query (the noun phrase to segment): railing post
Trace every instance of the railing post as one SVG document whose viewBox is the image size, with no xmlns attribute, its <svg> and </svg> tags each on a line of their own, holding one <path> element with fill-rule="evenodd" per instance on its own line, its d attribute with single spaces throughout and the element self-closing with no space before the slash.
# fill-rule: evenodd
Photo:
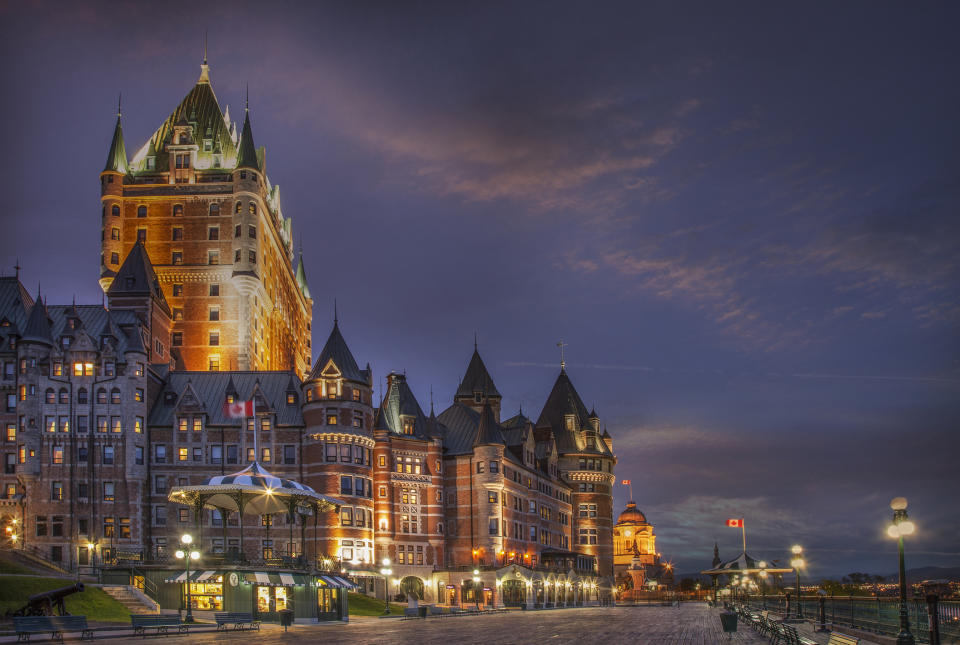
<svg viewBox="0 0 960 645">
<path fill-rule="evenodd" d="M 819 610 L 819 618 L 820 626 L 819 631 L 823 632 L 826 631 L 826 624 L 825 593 L 820 589 L 818 598 Z"/>
<path fill-rule="evenodd" d="M 940 645 L 938 595 L 935 593 L 926 595 L 928 621 L 929 639 L 930 645 Z"/>
</svg>

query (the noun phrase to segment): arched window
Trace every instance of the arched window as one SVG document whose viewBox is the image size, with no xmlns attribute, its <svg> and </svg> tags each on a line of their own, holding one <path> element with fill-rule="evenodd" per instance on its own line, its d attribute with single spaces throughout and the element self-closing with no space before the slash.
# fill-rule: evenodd
<svg viewBox="0 0 960 645">
<path fill-rule="evenodd" d="M 209 208 L 209 216 L 219 216 L 220 212 L 220 205 L 217 203 L 212 203 Z"/>
<path fill-rule="evenodd" d="M 111 209 L 111 212 L 112 216 L 120 216 L 120 207 L 117 205 L 113 205 Z"/>
<path fill-rule="evenodd" d="M 103 404 L 107 403 L 107 396 L 105 388 L 99 388 L 97 391 L 97 403 Z"/>
<path fill-rule="evenodd" d="M 119 388 L 113 388 L 111 391 L 111 404 L 119 404 L 121 401 L 121 394 Z"/>
<path fill-rule="evenodd" d="M 140 218 L 145 218 L 147 215 L 147 207 L 144 205 L 140 205 L 137 209 L 137 217 Z"/>
<path fill-rule="evenodd" d="M 176 217 L 183 216 L 183 207 L 181 204 L 177 204 L 173 206 L 173 216 Z"/>
<path fill-rule="evenodd" d="M 242 203 L 238 201 L 235 205 L 235 213 L 239 214 L 242 210 Z"/>
<path fill-rule="evenodd" d="M 58 395 L 59 403 L 64 404 L 69 403 L 69 396 L 68 392 L 66 388 L 60 388 Z"/>
<path fill-rule="evenodd" d="M 250 214 L 256 214 L 257 212 L 257 207 L 255 203 L 251 202 L 249 205 L 249 210 Z"/>
<path fill-rule="evenodd" d="M 52 404 L 56 402 L 54 389 L 48 387 L 45 392 L 45 403 Z"/>
<path fill-rule="evenodd" d="M 77 393 L 77 400 L 78 404 L 88 404 L 88 394 L 86 388 L 80 388 Z"/>
</svg>

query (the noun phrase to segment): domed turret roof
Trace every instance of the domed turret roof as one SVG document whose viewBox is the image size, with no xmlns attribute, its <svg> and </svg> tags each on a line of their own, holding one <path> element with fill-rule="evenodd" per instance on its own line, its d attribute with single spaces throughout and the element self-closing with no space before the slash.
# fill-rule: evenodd
<svg viewBox="0 0 960 645">
<path fill-rule="evenodd" d="M 626 508 L 619 516 L 616 523 L 619 524 L 629 523 L 634 524 L 647 524 L 647 520 L 644 514 L 638 509 L 636 503 L 633 501 L 629 501 Z"/>
</svg>

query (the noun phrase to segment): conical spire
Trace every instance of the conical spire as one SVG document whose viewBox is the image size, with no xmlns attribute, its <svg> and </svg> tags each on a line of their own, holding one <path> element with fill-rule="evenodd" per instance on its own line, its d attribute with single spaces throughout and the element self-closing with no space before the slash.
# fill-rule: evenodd
<svg viewBox="0 0 960 645">
<path fill-rule="evenodd" d="M 315 364 L 310 376 L 311 379 L 320 378 L 329 362 L 333 362 L 343 378 L 360 382 L 367 382 L 367 378 L 362 374 L 356 362 L 339 329 L 339 325 L 335 322 L 332 330 Z"/>
<path fill-rule="evenodd" d="M 117 120 L 104 172 L 114 172 L 122 174 L 127 174 L 128 170 L 128 162 L 122 133 L 121 114 L 120 105 L 118 100 L 118 105 Z"/>
<path fill-rule="evenodd" d="M 38 293 L 37 298 L 28 318 L 23 336 L 21 342 L 37 342 L 53 346 L 53 340 L 46 306 Z"/>
<path fill-rule="evenodd" d="M 482 409 L 477 428 L 477 433 L 472 446 L 504 444 L 504 440 L 499 425 L 496 421 L 493 411 L 489 403 L 486 403 Z"/>
<path fill-rule="evenodd" d="M 456 397 L 473 397 L 475 392 L 480 392 L 486 397 L 501 397 L 479 353 L 475 343 L 475 349 L 465 374 L 460 384 L 456 393 Z"/>
<path fill-rule="evenodd" d="M 295 276 L 298 286 L 306 299 L 311 299 L 310 291 L 308 286 L 304 268 L 302 250 L 302 246 L 299 251 L 298 259 L 298 263 Z"/>
<path fill-rule="evenodd" d="M 210 80 L 209 75 L 209 66 L 207 63 L 207 35 L 205 32 L 204 39 L 204 50 L 203 61 L 201 65 L 201 73 L 199 78 L 197 82 L 198 84 L 203 83 L 209 84 Z"/>
<path fill-rule="evenodd" d="M 250 168 L 255 170 L 259 170 L 259 164 L 253 139 L 252 130 L 249 117 L 249 108 L 248 103 L 245 112 L 245 117 L 240 140 L 240 148 L 238 157 L 237 168 Z"/>
</svg>

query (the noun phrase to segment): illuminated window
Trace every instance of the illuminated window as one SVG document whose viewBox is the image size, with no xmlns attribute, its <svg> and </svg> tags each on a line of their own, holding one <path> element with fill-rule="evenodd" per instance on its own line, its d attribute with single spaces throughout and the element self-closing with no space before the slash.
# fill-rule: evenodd
<svg viewBox="0 0 960 645">
<path fill-rule="evenodd" d="M 180 447 L 182 448 L 178 448 L 178 461 L 187 461 L 189 457 L 188 448 L 184 447 Z"/>
<path fill-rule="evenodd" d="M 181 432 L 186 432 L 188 428 L 188 418 L 184 417 L 180 417 L 178 420 L 178 430 Z"/>
<path fill-rule="evenodd" d="M 237 201 L 235 205 L 235 213 L 239 214 L 242 210 L 242 206 L 241 202 Z"/>
<path fill-rule="evenodd" d="M 140 362 L 135 363 L 134 375 L 141 378 L 144 374 L 144 364 Z"/>
<path fill-rule="evenodd" d="M 139 388 L 138 387 L 135 391 L 134 400 L 137 402 L 143 402 L 144 400 L 144 390 Z"/>
<path fill-rule="evenodd" d="M 209 371 L 219 371 L 220 367 L 220 359 L 219 355 L 210 355 L 208 359 L 208 367 Z"/>
<path fill-rule="evenodd" d="M 121 391 L 117 388 L 113 388 L 111 391 L 111 404 L 117 404 L 121 403 Z"/>
<path fill-rule="evenodd" d="M 215 250 L 208 250 L 208 265 L 215 265 L 219 264 L 219 251 Z"/>
<path fill-rule="evenodd" d="M 111 428 L 113 433 L 122 433 L 122 421 L 121 417 L 117 416 L 113 416 L 111 419 Z"/>
<path fill-rule="evenodd" d="M 55 403 L 55 391 L 51 388 L 47 388 L 45 392 L 45 401 L 47 404 L 51 404 Z"/>
<path fill-rule="evenodd" d="M 174 283 L 172 287 L 172 295 L 175 297 L 179 297 L 183 296 L 183 284 L 178 283 Z"/>
<path fill-rule="evenodd" d="M 249 213 L 252 214 L 256 214 L 257 212 L 257 207 L 255 203 L 251 202 L 249 205 Z"/>
<path fill-rule="evenodd" d="M 51 497 L 51 501 L 63 501 L 63 486 L 62 482 L 56 481 L 52 483 Z"/>
<path fill-rule="evenodd" d="M 173 209 L 172 213 L 174 217 L 178 217 L 183 215 L 183 206 L 179 204 L 173 205 Z"/>
<path fill-rule="evenodd" d="M 45 417 L 44 425 L 47 432 L 51 432 L 51 433 L 56 431 L 56 416 L 50 415 Z"/>
<path fill-rule="evenodd" d="M 181 251 L 172 251 L 171 263 L 174 265 L 183 265 L 183 255 Z"/>
<path fill-rule="evenodd" d="M 64 448 L 61 446 L 52 446 L 52 464 L 57 465 L 62 465 L 64 458 Z"/>
<path fill-rule="evenodd" d="M 6 433 L 5 438 L 7 442 L 12 442 L 16 441 L 16 435 L 17 433 L 16 424 L 8 423 L 6 427 Z"/>
<path fill-rule="evenodd" d="M 335 425 L 337 424 L 337 420 L 338 418 L 336 414 L 328 414 L 327 417 L 327 425 Z"/>
<path fill-rule="evenodd" d="M 134 422 L 134 429 L 135 433 L 142 433 L 143 431 L 144 420 L 143 417 L 136 416 Z"/>
<path fill-rule="evenodd" d="M 97 431 L 100 433 L 107 433 L 109 429 L 108 420 L 107 416 L 97 416 Z"/>
<path fill-rule="evenodd" d="M 266 463 L 271 461 L 271 452 L 270 448 L 261 448 L 261 461 Z"/>
<path fill-rule="evenodd" d="M 255 461 L 255 459 L 256 455 L 253 447 L 247 449 L 247 462 L 251 462 Z"/>
<path fill-rule="evenodd" d="M 201 432 L 203 427 L 202 424 L 203 419 L 199 416 L 193 418 L 193 422 L 192 426 L 194 432 Z"/>
</svg>

